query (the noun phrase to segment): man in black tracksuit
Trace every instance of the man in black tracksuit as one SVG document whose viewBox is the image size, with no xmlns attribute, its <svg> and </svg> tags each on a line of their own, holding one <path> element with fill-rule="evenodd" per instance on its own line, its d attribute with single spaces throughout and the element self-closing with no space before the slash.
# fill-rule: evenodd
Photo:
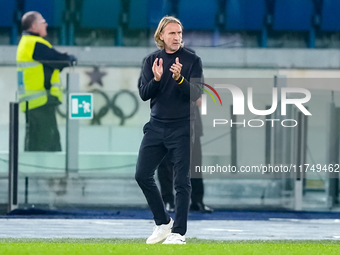
<svg viewBox="0 0 340 255">
<path fill-rule="evenodd" d="M 182 47 L 182 25 L 178 19 L 166 16 L 160 22 L 155 34 L 155 39 L 158 47 L 163 49 L 148 56 L 144 63 L 138 88 L 141 98 L 145 101 L 150 99 L 151 115 L 150 121 L 143 128 L 144 136 L 140 148 L 135 177 L 145 196 L 153 214 L 156 225 L 155 232 L 148 238 L 147 243 L 156 243 L 166 238 L 165 244 L 185 243 L 185 235 L 187 228 L 187 220 L 191 190 L 190 177 L 190 169 L 191 149 L 194 139 L 193 131 L 195 102 L 202 95 L 199 87 L 189 82 L 191 78 L 202 78 L 202 64 L 199 57 Z M 176 214 L 174 223 L 165 209 L 161 196 L 154 179 L 154 171 L 167 153 L 174 167 L 174 184 L 176 192 Z"/>
</svg>

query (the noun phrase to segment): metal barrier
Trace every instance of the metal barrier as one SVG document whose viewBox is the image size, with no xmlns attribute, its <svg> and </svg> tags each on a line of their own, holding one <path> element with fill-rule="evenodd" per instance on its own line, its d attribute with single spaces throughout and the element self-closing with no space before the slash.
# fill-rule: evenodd
<svg viewBox="0 0 340 255">
<path fill-rule="evenodd" d="M 10 119 L 9 140 L 10 138 L 9 145 L 9 172 L 8 176 L 9 176 L 8 204 L 8 212 L 18 208 L 18 141 L 19 133 L 18 129 L 19 121 L 19 104 L 15 102 L 10 102 Z"/>
<path fill-rule="evenodd" d="M 271 121 L 266 121 L 265 137 L 260 137 L 261 142 L 265 140 L 263 149 L 265 152 L 265 163 L 273 165 L 288 164 L 296 165 L 296 171 L 288 173 L 274 173 L 273 177 L 276 178 L 268 186 L 263 188 L 263 193 L 271 193 L 270 185 L 280 184 L 276 186 L 281 193 L 281 197 L 289 198 L 289 204 L 280 203 L 288 209 L 300 210 L 304 209 L 303 202 L 306 202 L 304 195 L 307 177 L 313 178 L 313 175 L 306 174 L 304 170 L 304 164 L 309 163 L 310 158 L 307 159 L 307 130 L 313 137 L 313 130 L 307 129 L 308 125 L 314 125 L 308 122 L 308 117 L 301 112 L 293 105 L 287 105 L 287 114 L 284 119 L 294 119 L 300 124 L 295 128 L 285 128 L 280 125 L 271 126 Z M 65 185 L 63 192 L 76 189 L 70 185 L 66 190 L 66 184 L 71 185 L 75 179 L 80 182 L 75 184 L 82 188 L 82 196 L 85 196 L 85 187 L 90 190 L 85 182 L 81 185 L 84 175 L 84 168 L 81 163 L 81 153 L 79 154 L 79 122 L 78 120 L 69 120 L 68 115 L 69 108 L 67 105 L 67 119 L 66 132 L 67 138 L 65 170 L 63 165 L 58 168 L 63 175 L 62 180 Z M 18 104 L 14 102 L 11 106 L 10 147 L 9 181 L 8 212 L 18 207 L 18 115 Z M 333 101 L 330 106 L 330 110 L 325 111 L 330 114 L 330 120 L 324 119 L 322 123 L 330 128 L 329 139 L 327 143 L 329 150 L 329 164 L 339 164 L 339 134 L 340 124 L 338 120 L 340 116 L 340 110 Z M 206 145 L 220 138 L 230 134 L 230 144 L 231 148 L 230 155 L 230 163 L 234 166 L 242 164 L 241 152 L 237 156 L 237 147 L 241 147 L 242 139 L 237 139 L 237 135 L 242 134 L 242 128 L 238 129 L 236 125 L 232 125 L 231 130 L 207 142 Z M 338 173 L 329 172 L 327 179 L 329 185 L 325 188 L 329 202 L 329 208 L 331 208 L 339 203 L 339 178 Z M 29 177 L 25 176 L 25 182 L 22 183 L 22 188 L 25 183 L 25 196 L 23 200 L 19 199 L 20 203 L 28 204 L 28 195 L 31 203 L 35 203 L 32 192 L 35 188 L 35 176 L 31 175 Z M 79 92 L 79 78 L 77 73 L 68 74 L 67 80 L 68 92 Z M 277 87 L 279 92 L 281 88 L 286 86 L 286 77 L 277 75 L 274 86 Z M 276 112 L 266 118 L 282 120 L 281 111 L 281 103 L 279 100 Z M 230 113 L 233 123 L 237 123 L 236 115 L 233 115 L 232 105 Z M 107 177 L 97 175 L 95 171 L 93 175 L 106 181 Z M 36 164 L 30 167 L 44 168 L 44 166 L 35 166 Z M 61 177 L 58 175 L 57 177 L 53 176 L 53 181 Z M 119 181 L 114 175 L 111 180 Z M 131 192 L 133 197 L 137 197 L 138 194 Z M 98 194 L 92 193 L 93 197 L 99 197 Z M 325 174 L 319 179 L 324 181 Z M 28 190 L 28 179 L 30 183 L 30 190 Z M 302 166 L 301 171 L 297 166 Z M 112 169 L 109 166 L 104 169 Z M 38 178 L 48 178 L 38 176 Z M 64 162 L 63 159 L 58 162 Z M 282 98 L 279 94 L 278 98 Z M 49 185 L 53 186 L 53 182 Z M 263 195 L 263 202 L 265 195 Z"/>
<path fill-rule="evenodd" d="M 330 105 L 330 113 L 332 117 L 330 119 L 329 147 L 329 164 L 339 164 L 339 151 L 340 141 L 339 143 L 340 125 L 339 121 L 340 113 L 340 108 L 335 107 L 334 98 L 334 92 L 332 92 L 332 101 L 333 101 Z M 339 173 L 328 171 L 328 181 L 329 183 L 327 193 L 328 199 L 328 207 L 331 208 L 334 206 L 339 204 Z"/>
<path fill-rule="evenodd" d="M 10 137 L 9 146 L 9 173 L 8 208 L 8 212 L 18 208 L 18 181 L 19 177 L 18 164 L 19 157 L 18 153 L 19 135 L 19 103 L 13 101 L 10 105 L 10 120 L 9 139 Z M 68 118 L 69 114 L 69 97 L 67 97 L 67 120 L 66 127 L 67 131 L 66 156 L 65 168 L 67 177 L 73 177 L 78 172 L 79 132 L 79 121 L 73 119 L 71 120 Z M 79 74 L 75 73 L 67 73 L 67 92 L 79 92 Z M 25 204 L 28 200 L 28 177 L 25 178 Z"/>
</svg>

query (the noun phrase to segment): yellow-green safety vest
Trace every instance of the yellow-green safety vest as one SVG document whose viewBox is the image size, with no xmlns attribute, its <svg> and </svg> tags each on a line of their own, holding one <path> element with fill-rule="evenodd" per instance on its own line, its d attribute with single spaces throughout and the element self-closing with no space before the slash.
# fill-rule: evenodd
<svg viewBox="0 0 340 255">
<path fill-rule="evenodd" d="M 33 56 L 36 43 L 38 42 L 48 46 L 49 48 L 53 48 L 51 44 L 40 36 L 28 35 L 23 35 L 19 43 L 17 53 L 18 88 L 20 107 L 22 111 L 26 111 L 26 101 L 29 101 L 29 109 L 33 109 L 42 106 L 46 104 L 48 100 L 48 92 L 53 96 L 57 97 L 60 102 L 62 102 L 62 92 L 60 79 L 59 74 L 59 70 L 55 69 L 52 74 L 50 82 L 51 84 L 51 89 L 47 92 L 44 86 L 45 78 L 43 67 L 43 64 L 33 59 Z"/>
</svg>

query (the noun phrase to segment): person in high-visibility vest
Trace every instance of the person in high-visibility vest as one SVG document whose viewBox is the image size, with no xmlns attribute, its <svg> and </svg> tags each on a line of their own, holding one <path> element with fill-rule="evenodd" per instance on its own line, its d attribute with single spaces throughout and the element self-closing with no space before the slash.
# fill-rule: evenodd
<svg viewBox="0 0 340 255">
<path fill-rule="evenodd" d="M 17 50 L 18 91 L 21 110 L 26 113 L 26 124 L 25 151 L 61 151 L 60 138 L 55 114 L 56 108 L 62 101 L 62 89 L 59 74 L 62 69 L 71 65 L 76 62 L 76 58 L 72 55 L 63 54 L 55 50 L 49 42 L 43 38 L 47 35 L 47 22 L 40 13 L 33 11 L 24 14 L 21 21 L 23 33 Z"/>
</svg>

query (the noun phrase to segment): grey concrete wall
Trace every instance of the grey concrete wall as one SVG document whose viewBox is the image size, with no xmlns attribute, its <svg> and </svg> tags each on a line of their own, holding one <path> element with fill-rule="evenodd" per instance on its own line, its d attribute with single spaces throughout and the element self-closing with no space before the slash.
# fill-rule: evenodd
<svg viewBox="0 0 340 255">
<path fill-rule="evenodd" d="M 226 67 L 252 68 L 261 67 L 271 67 L 293 69 L 340 69 L 340 50 L 332 49 L 254 49 L 216 48 L 194 48 L 203 61 L 205 67 L 225 68 Z M 156 48 L 134 47 L 55 47 L 61 51 L 78 56 L 78 65 L 93 65 L 93 62 L 111 66 L 121 66 L 140 67 L 143 58 L 148 54 L 156 50 Z M 0 46 L 0 65 L 15 65 L 16 46 Z"/>
</svg>

